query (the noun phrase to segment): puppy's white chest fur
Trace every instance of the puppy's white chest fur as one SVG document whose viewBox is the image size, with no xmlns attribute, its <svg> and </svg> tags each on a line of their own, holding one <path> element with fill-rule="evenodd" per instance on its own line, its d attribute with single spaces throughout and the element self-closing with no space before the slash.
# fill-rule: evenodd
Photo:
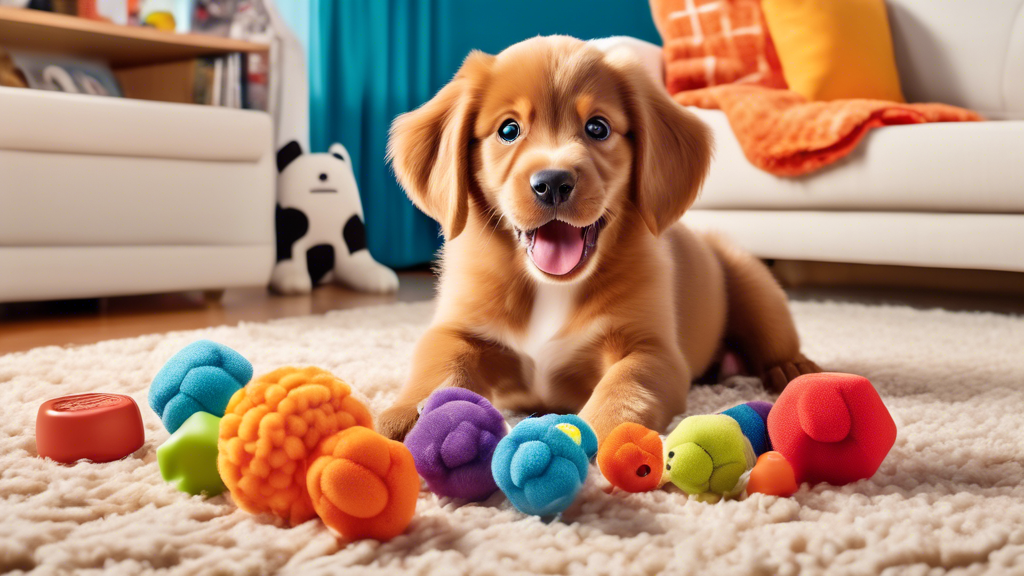
<svg viewBox="0 0 1024 576">
<path fill-rule="evenodd" d="M 535 391 L 543 398 L 550 398 L 552 373 L 571 357 L 572 353 L 579 344 L 578 339 L 560 334 L 570 319 L 575 305 L 575 291 L 572 286 L 564 285 L 538 284 L 529 322 L 525 334 L 519 343 L 520 352 L 533 360 L 533 383 Z"/>
<path fill-rule="evenodd" d="M 546 344 L 552 340 L 562 329 L 568 321 L 571 313 L 574 301 L 574 292 L 571 286 L 566 286 L 546 284 L 538 284 L 530 319 L 525 335 L 521 343 L 522 352 L 534 358 L 543 352 Z"/>
</svg>

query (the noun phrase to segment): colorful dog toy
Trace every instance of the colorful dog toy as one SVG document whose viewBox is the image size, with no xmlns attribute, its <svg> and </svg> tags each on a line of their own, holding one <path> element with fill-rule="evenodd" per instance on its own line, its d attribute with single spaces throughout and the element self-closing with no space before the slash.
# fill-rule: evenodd
<svg viewBox="0 0 1024 576">
<path fill-rule="evenodd" d="M 259 377 L 233 395 L 220 425 L 218 467 L 221 476 L 239 507 L 253 513 L 270 512 L 296 525 L 316 516 L 307 488 L 306 465 L 308 457 L 322 440 L 353 426 L 372 428 L 371 415 L 365 406 L 352 396 L 348 385 L 328 372 L 315 367 L 301 368 L 284 367 Z"/>
<path fill-rule="evenodd" d="M 484 397 L 463 388 L 443 388 L 433 393 L 427 400 L 416 424 L 405 439 L 405 445 L 412 453 L 418 474 L 423 477 L 431 491 L 438 495 L 475 501 L 485 500 L 498 489 L 491 470 L 492 455 L 499 442 L 507 433 L 507 427 L 503 417 Z"/>
<path fill-rule="evenodd" d="M 403 533 L 414 516 L 420 485 L 412 455 L 402 443 L 387 439 L 368 428 L 353 426 L 326 438 L 310 457 L 306 484 L 314 509 L 326 525 L 347 540 L 371 538 L 384 541 Z"/>
<path fill-rule="evenodd" d="M 149 404 L 161 419 L 169 433 L 173 433 L 195 412 L 206 412 L 218 417 L 222 417 L 230 398 L 252 378 L 253 366 L 237 352 L 226 346 L 206 340 L 200 340 L 185 347 L 171 358 L 158 373 L 152 382 L 149 393 Z"/>
<path fill-rule="evenodd" d="M 282 368 L 248 382 L 252 372 L 251 365 L 235 351 L 214 342 L 201 341 L 188 346 L 173 357 L 154 380 L 150 393 L 151 404 L 173 433 L 156 452 L 162 476 L 185 493 L 213 496 L 228 488 L 238 507 L 253 513 L 270 512 L 296 525 L 319 514 L 326 525 L 345 539 L 374 538 L 385 541 L 403 532 L 413 517 L 420 485 L 411 453 L 402 444 L 384 438 L 372 430 L 372 418 L 364 405 L 353 397 L 347 384 L 320 368 Z M 187 414 L 184 424 L 176 421 Z M 220 402 L 226 392 L 231 398 Z"/>
<path fill-rule="evenodd" d="M 755 456 L 737 421 L 724 414 L 692 416 L 684 419 L 665 440 L 666 462 L 665 468 L 669 480 L 683 491 L 702 500 L 714 501 L 723 496 L 733 495 L 740 476 L 755 464 Z"/>
<path fill-rule="evenodd" d="M 664 465 L 664 457 L 662 440 L 656 432 L 636 423 L 626 422 L 616 427 L 606 438 L 600 447 L 597 458 L 601 472 L 612 485 L 628 492 L 644 492 L 653 490 L 661 485 Z"/>
<path fill-rule="evenodd" d="M 838 486 L 871 477 L 877 470 L 895 442 L 897 431 L 896 425 L 876 390 L 868 379 L 852 374 L 822 373 L 798 377 L 789 384 L 768 415 L 767 427 L 773 449 L 783 455 L 793 469 L 796 482 L 827 483 Z"/>
<path fill-rule="evenodd" d="M 548 415 L 538 418 L 529 418 L 521 422 L 497 445 L 492 462 L 492 472 L 498 486 L 518 510 L 527 514 L 546 516 L 561 513 L 572 503 L 586 481 L 590 459 L 598 452 L 595 432 L 577 415 Z"/>
<path fill-rule="evenodd" d="M 144 442 L 144 429 L 140 411 L 134 400 L 125 395 L 100 393 L 90 393 L 61 397 L 48 400 L 41 405 L 37 413 L 36 428 L 36 446 L 39 455 L 66 464 L 72 464 L 82 458 L 98 463 L 120 460 L 141 448 Z"/>
<path fill-rule="evenodd" d="M 747 487 L 748 494 L 757 493 L 786 497 L 793 495 L 799 487 L 792 467 L 783 455 L 774 451 L 770 451 L 759 456 L 749 476 Z"/>
<path fill-rule="evenodd" d="M 872 476 L 895 441 L 896 427 L 877 392 L 866 378 L 849 374 L 826 373 L 800 376 L 791 382 L 774 406 L 766 402 L 752 402 L 736 406 L 719 414 L 687 417 L 665 440 L 665 478 L 687 493 L 710 501 L 742 491 L 741 476 L 750 469 L 747 491 L 786 496 L 793 494 L 801 482 L 841 485 Z M 651 453 L 654 442 L 653 432 L 645 429 L 620 432 L 622 425 L 610 435 L 601 451 L 609 455 L 605 462 L 599 458 L 603 473 L 614 486 L 631 491 L 638 487 L 653 489 L 654 481 L 639 486 L 629 473 L 638 452 Z M 645 438 L 643 445 L 636 438 Z"/>
<path fill-rule="evenodd" d="M 219 474 L 217 467 L 219 429 L 221 418 L 205 412 L 198 412 L 189 417 L 157 450 L 157 459 L 163 479 L 174 484 L 178 489 L 192 495 L 206 494 L 208 496 L 215 496 L 223 492 L 226 488 Z"/>
</svg>

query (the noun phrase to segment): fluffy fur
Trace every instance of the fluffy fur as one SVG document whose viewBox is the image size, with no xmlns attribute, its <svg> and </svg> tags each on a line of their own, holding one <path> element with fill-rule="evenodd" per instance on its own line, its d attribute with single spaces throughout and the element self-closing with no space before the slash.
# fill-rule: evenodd
<svg viewBox="0 0 1024 576">
<path fill-rule="evenodd" d="M 529 411 L 579 412 L 602 438 L 624 420 L 661 430 L 674 415 L 685 410 L 690 381 L 712 366 L 726 339 L 738 349 L 747 367 L 780 388 L 799 374 L 818 370 L 802 356 L 783 293 L 760 262 L 713 239 L 700 238 L 678 221 L 695 199 L 711 160 L 710 131 L 657 86 L 634 61 L 567 37 L 539 37 L 517 44 L 495 56 L 472 52 L 455 78 L 424 106 L 395 120 L 388 149 L 397 177 L 415 204 L 441 223 L 445 237 L 437 315 L 415 354 L 411 377 L 394 406 L 382 415 L 378 427 L 391 438 L 402 438 L 417 419 L 417 406 L 438 386 L 461 386 L 480 393 L 500 407 Z M 530 256 L 535 231 L 556 219 L 581 229 L 597 228 L 597 242 L 570 272 L 557 276 L 543 271 Z M 576 182 L 570 197 L 555 207 L 540 201 L 531 186 L 531 176 L 544 169 L 569 170 Z M 498 138 L 498 130 L 510 119 L 518 123 L 522 132 L 511 144 Z M 606 139 L 593 138 L 585 127 L 595 118 L 605 119 L 611 131 Z"/>
</svg>

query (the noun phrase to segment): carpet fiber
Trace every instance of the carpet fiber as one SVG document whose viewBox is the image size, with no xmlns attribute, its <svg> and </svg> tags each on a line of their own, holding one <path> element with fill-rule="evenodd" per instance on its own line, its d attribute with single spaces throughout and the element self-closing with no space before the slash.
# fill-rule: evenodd
<svg viewBox="0 0 1024 576">
<path fill-rule="evenodd" d="M 761 496 L 709 506 L 668 490 L 639 495 L 605 494 L 605 482 L 594 466 L 582 495 L 560 520 L 548 523 L 518 513 L 498 494 L 482 504 L 462 505 L 422 492 L 416 516 L 406 534 L 384 544 L 368 541 L 341 546 L 317 520 L 289 529 L 271 519 L 238 511 L 226 495 L 206 500 L 180 493 L 161 481 L 154 450 L 168 436 L 145 402 L 149 380 L 169 357 L 194 339 L 209 338 L 235 348 L 252 361 L 258 374 L 283 365 L 318 365 L 346 379 L 377 413 L 386 407 L 407 374 L 412 347 L 430 319 L 430 303 L 371 308 L 272 322 L 148 336 L 69 349 L 47 347 L 0 358 L 0 572 L 34 570 L 41 574 L 68 572 L 286 573 L 374 572 L 506 574 L 525 573 L 628 574 L 667 573 L 859 574 L 1024 573 L 1024 321 L 1021 317 L 800 301 L 793 306 L 807 354 L 829 370 L 862 373 L 876 384 L 900 429 L 895 446 L 873 479 L 844 487 L 804 487 L 791 499 Z M 145 446 L 123 462 L 65 467 L 36 457 L 34 423 L 37 406 L 50 397 L 89 391 L 130 393 L 141 406 L 148 432 Z M 770 399 L 755 379 L 736 378 L 723 385 L 694 387 L 689 413 L 711 412 L 745 400 Z"/>
</svg>

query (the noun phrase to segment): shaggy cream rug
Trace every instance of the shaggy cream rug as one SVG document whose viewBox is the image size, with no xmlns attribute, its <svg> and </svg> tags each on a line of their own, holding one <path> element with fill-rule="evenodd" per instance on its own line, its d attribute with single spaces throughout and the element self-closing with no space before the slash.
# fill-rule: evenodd
<svg viewBox="0 0 1024 576">
<path fill-rule="evenodd" d="M 422 492 L 415 519 L 406 534 L 386 544 L 368 541 L 342 546 L 315 520 L 294 528 L 238 511 L 226 495 L 206 500 L 178 492 L 160 480 L 154 449 L 168 436 L 146 404 L 147 384 L 166 359 L 194 339 L 210 338 L 235 348 L 251 360 L 259 373 L 287 364 L 317 364 L 348 380 L 377 413 L 385 407 L 406 376 L 412 347 L 430 319 L 430 303 L 371 308 L 273 322 L 149 336 L 68 349 L 49 347 L 0 358 L 0 572 L 74 573 L 282 573 L 547 574 L 731 574 L 1024 573 L 1024 318 L 1009 316 L 800 301 L 793 306 L 808 355 L 832 370 L 864 374 L 877 385 L 900 430 L 896 445 L 873 479 L 840 488 L 817 486 L 788 499 L 761 496 L 709 505 L 666 490 L 641 495 L 605 494 L 605 482 L 595 467 L 581 496 L 560 520 L 547 523 L 514 511 L 499 494 L 482 504 L 462 505 Z M 122 462 L 64 467 L 36 457 L 34 431 L 35 409 L 48 397 L 87 391 L 123 392 L 132 395 L 142 407 L 147 428 L 146 446 Z M 694 387 L 689 413 L 711 412 L 741 401 L 769 398 L 756 380 L 737 378 L 723 385 Z"/>
</svg>

